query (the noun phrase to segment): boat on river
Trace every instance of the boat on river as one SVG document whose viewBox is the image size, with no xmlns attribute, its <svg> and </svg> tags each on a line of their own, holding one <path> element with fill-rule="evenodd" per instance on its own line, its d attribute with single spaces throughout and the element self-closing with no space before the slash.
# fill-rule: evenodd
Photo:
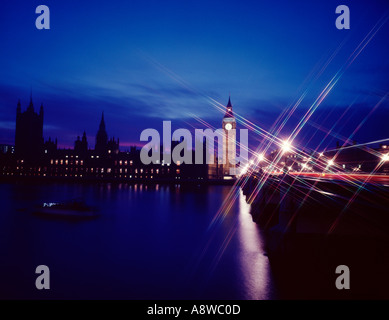
<svg viewBox="0 0 389 320">
<path fill-rule="evenodd" d="M 80 219 L 85 219 L 96 218 L 98 215 L 96 208 L 87 205 L 83 202 L 78 200 L 74 200 L 67 202 L 45 202 L 37 207 L 36 213 L 48 217 L 63 218 Z"/>
</svg>

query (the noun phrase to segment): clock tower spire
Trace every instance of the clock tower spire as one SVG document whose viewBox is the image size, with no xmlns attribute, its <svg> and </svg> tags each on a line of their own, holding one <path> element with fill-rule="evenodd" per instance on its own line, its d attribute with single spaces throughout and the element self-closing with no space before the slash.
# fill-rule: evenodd
<svg viewBox="0 0 389 320">
<path fill-rule="evenodd" d="M 224 117 L 225 118 L 233 118 L 232 106 L 230 98 L 230 95 L 229 98 L 226 108 L 226 113 Z"/>
<path fill-rule="evenodd" d="M 224 178 L 231 177 L 235 175 L 236 161 L 236 122 L 235 118 L 233 114 L 232 105 L 230 96 L 226 108 L 226 112 L 223 118 L 222 124 L 224 132 L 223 141 L 223 174 Z"/>
</svg>

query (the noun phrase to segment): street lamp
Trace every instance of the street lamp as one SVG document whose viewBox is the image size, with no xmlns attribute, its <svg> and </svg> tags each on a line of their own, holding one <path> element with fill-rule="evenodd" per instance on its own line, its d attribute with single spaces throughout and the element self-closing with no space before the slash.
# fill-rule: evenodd
<svg viewBox="0 0 389 320">
<path fill-rule="evenodd" d="M 291 151 L 291 142 L 290 144 L 289 140 L 284 140 L 281 147 L 282 153 L 284 156 L 284 164 L 285 162 L 284 169 L 283 168 L 285 174 L 286 173 L 287 159 L 287 153 Z"/>
<path fill-rule="evenodd" d="M 333 166 L 334 165 L 334 161 L 335 160 L 332 159 L 328 160 L 328 164 L 329 166 Z"/>
<path fill-rule="evenodd" d="M 282 148 L 282 153 L 286 153 L 291 151 L 291 144 L 288 140 L 284 140 L 282 143 L 281 150 Z"/>
<path fill-rule="evenodd" d="M 245 175 L 247 172 L 249 168 L 249 166 L 247 163 L 241 170 L 240 175 Z"/>
</svg>

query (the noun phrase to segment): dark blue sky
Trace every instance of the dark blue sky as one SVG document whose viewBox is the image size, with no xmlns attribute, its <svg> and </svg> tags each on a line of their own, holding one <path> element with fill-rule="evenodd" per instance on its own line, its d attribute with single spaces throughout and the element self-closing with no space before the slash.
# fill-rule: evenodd
<svg viewBox="0 0 389 320">
<path fill-rule="evenodd" d="M 44 137 L 57 137 L 61 146 L 72 146 L 76 137 L 86 130 L 90 146 L 94 146 L 94 141 L 102 111 L 104 111 L 109 136 L 120 137 L 122 146 L 138 143 L 141 130 L 150 128 L 162 129 L 162 120 L 173 120 L 173 128 L 183 127 L 188 123 L 203 128 L 192 119 L 192 113 L 220 128 L 222 114 L 209 103 L 209 97 L 225 105 L 230 92 L 235 112 L 266 129 L 270 128 L 282 111 L 308 89 L 306 97 L 282 133 L 287 135 L 328 82 L 345 63 L 354 50 L 389 8 L 389 2 L 384 0 L 354 1 L 279 1 L 94 1 L 88 3 L 70 0 L 16 1 L 3 2 L 0 17 L 0 143 L 13 143 L 16 103 L 21 98 L 22 108 L 27 108 L 31 86 L 35 107 L 43 102 L 45 113 Z M 308 144 L 313 147 L 321 141 L 325 133 L 347 108 L 346 116 L 333 129 L 334 134 L 348 137 L 375 105 L 389 90 L 389 22 L 386 22 L 348 68 L 296 139 L 301 146 Z M 387 98 L 372 114 L 355 136 L 355 141 L 364 142 L 389 137 L 389 103 Z M 335 26 L 335 8 L 342 3 L 348 5 L 351 12 L 351 30 L 338 30 Z M 51 13 L 51 30 L 37 30 L 35 26 L 35 7 L 41 4 L 49 6 Z M 334 146 L 335 140 L 327 139 L 323 146 Z M 324 67 L 329 59 L 336 51 L 334 58 Z M 255 141 L 255 134 L 250 134 L 251 142 Z"/>
</svg>

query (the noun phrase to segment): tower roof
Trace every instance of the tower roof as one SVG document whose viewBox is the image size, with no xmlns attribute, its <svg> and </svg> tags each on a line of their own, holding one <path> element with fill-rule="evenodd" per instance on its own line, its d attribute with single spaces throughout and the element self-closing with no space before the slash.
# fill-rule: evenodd
<svg viewBox="0 0 389 320">
<path fill-rule="evenodd" d="M 104 114 L 104 110 L 102 113 L 101 121 L 99 126 L 99 130 L 105 130 L 105 125 Z"/>
<path fill-rule="evenodd" d="M 82 141 L 86 142 L 87 140 L 85 129 L 82 136 Z"/>
<path fill-rule="evenodd" d="M 230 100 L 230 96 L 229 95 L 228 105 L 227 103 L 227 108 L 232 108 L 232 105 Z"/>
<path fill-rule="evenodd" d="M 226 112 L 224 118 L 233 118 L 234 116 L 233 117 L 232 104 L 230 99 L 230 95 L 229 98 L 226 108 Z"/>
<path fill-rule="evenodd" d="M 105 152 L 107 147 L 108 137 L 106 130 L 104 118 L 104 111 L 102 114 L 100 125 L 99 124 L 99 129 L 96 136 L 95 150 L 101 153 L 103 153 Z"/>
<path fill-rule="evenodd" d="M 30 96 L 30 102 L 27 110 L 31 110 L 34 111 L 32 97 L 32 91 L 31 89 Z"/>
</svg>

